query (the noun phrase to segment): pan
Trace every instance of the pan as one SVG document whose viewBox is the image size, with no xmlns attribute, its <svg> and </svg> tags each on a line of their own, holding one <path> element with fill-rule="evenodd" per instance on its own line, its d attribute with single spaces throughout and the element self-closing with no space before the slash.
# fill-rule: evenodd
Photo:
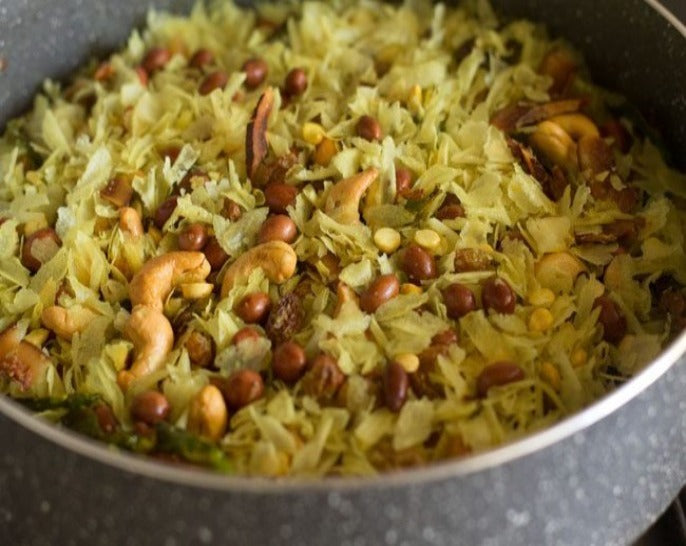
<svg viewBox="0 0 686 546">
<path fill-rule="evenodd" d="M 450 544 L 519 545 L 542 544 L 600 545 L 627 544 L 637 537 L 665 509 L 686 479 L 686 338 L 683 334 L 638 376 L 587 409 L 546 430 L 512 444 L 473 457 L 416 470 L 360 479 L 329 479 L 317 482 L 283 482 L 222 476 L 160 464 L 118 452 L 37 420 L 10 400 L 0 399 L 0 538 L 3 544 L 287 544 Z M 590 1 L 504 0 L 493 3 L 505 16 L 523 16 L 548 24 L 554 33 L 568 38 L 585 54 L 596 81 L 627 95 L 666 139 L 677 167 L 686 168 L 686 29 L 659 1 L 626 0 Z M 0 75 L 0 126 L 26 108 L 43 77 L 63 77 L 93 55 L 104 54 L 120 45 L 132 27 L 141 23 L 149 5 L 132 0 L 101 2 L 77 0 L 0 0 L 0 52 L 4 68 Z M 152 1 L 153 6 L 181 12 L 190 8 L 189 0 Z"/>
</svg>

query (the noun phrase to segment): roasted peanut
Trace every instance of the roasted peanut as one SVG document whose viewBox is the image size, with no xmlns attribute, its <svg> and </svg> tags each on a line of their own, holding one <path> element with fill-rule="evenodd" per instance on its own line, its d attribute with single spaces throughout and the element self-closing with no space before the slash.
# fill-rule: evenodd
<svg viewBox="0 0 686 546">
<path fill-rule="evenodd" d="M 477 378 L 476 385 L 476 389 L 479 396 L 483 397 L 487 396 L 488 392 L 492 387 L 504 385 L 524 379 L 525 375 L 522 369 L 517 365 L 511 362 L 505 361 L 501 361 L 489 365 L 484 368 Z"/>
<path fill-rule="evenodd" d="M 372 167 L 349 178 L 341 180 L 332 186 L 328 193 L 324 208 L 324 212 L 336 221 L 343 224 L 354 224 L 359 223 L 359 206 L 360 200 L 365 192 L 378 177 L 378 170 Z"/>
<path fill-rule="evenodd" d="M 245 84 L 248 89 L 254 89 L 260 86 L 266 79 L 268 72 L 268 65 L 263 59 L 257 58 L 253 58 L 248 60 L 243 64 L 242 69 L 246 75 Z"/>
<path fill-rule="evenodd" d="M 459 337 L 458 332 L 452 329 L 448 329 L 433 336 L 431 340 L 431 345 L 438 345 L 447 346 L 459 343 Z"/>
<path fill-rule="evenodd" d="M 193 433 L 207 438 L 214 441 L 220 440 L 225 435 L 228 419 L 228 412 L 221 391 L 215 386 L 210 384 L 203 387 L 192 400 L 189 406 L 188 421 L 188 430 Z"/>
<path fill-rule="evenodd" d="M 112 409 L 108 404 L 101 403 L 93 407 L 93 409 L 99 426 L 103 433 L 107 434 L 111 434 L 118 428 L 119 424 L 115 415 Z"/>
<path fill-rule="evenodd" d="M 391 411 L 396 413 L 400 411 L 404 404 L 407 398 L 409 382 L 408 375 L 404 368 L 398 362 L 392 361 L 387 364 L 383 380 L 385 406 Z"/>
<path fill-rule="evenodd" d="M 265 203 L 272 213 L 281 214 L 287 214 L 287 207 L 294 204 L 298 191 L 296 187 L 282 183 L 273 183 L 268 185 L 264 191 L 265 199 Z"/>
<path fill-rule="evenodd" d="M 244 327 L 236 332 L 232 338 L 231 343 L 233 345 L 238 345 L 245 341 L 255 341 L 261 337 L 257 330 L 252 327 Z"/>
<path fill-rule="evenodd" d="M 435 379 L 434 374 L 437 362 L 439 356 L 447 354 L 450 344 L 435 343 L 432 339 L 432 344 L 418 355 L 420 363 L 419 368 L 415 373 L 410 375 L 409 378 L 413 390 L 418 397 L 425 396 L 431 398 L 440 397 L 443 391 L 441 384 Z"/>
<path fill-rule="evenodd" d="M 208 240 L 203 249 L 203 252 L 210 266 L 212 271 L 218 271 L 225 264 L 229 257 L 219 243 L 216 237 L 212 236 Z"/>
<path fill-rule="evenodd" d="M 238 220 L 242 215 L 242 210 L 239 204 L 229 198 L 225 198 L 223 203 L 222 212 L 221 211 L 222 216 L 234 222 Z"/>
<path fill-rule="evenodd" d="M 506 314 L 510 314 L 514 313 L 516 301 L 516 295 L 512 289 L 506 281 L 498 277 L 492 277 L 483 282 L 482 288 L 482 302 L 485 310 L 492 309 L 497 313 Z"/>
<path fill-rule="evenodd" d="M 308 84 L 307 74 L 305 72 L 302 68 L 294 68 L 288 72 L 285 80 L 284 89 L 287 96 L 294 97 L 303 94 L 307 88 Z"/>
<path fill-rule="evenodd" d="M 229 378 L 221 382 L 219 387 L 229 407 L 234 410 L 238 410 L 246 406 L 262 397 L 264 390 L 264 386 L 262 378 L 259 373 L 246 369 L 234 371 Z"/>
<path fill-rule="evenodd" d="M 205 368 L 211 365 L 214 357 L 214 350 L 212 340 L 206 335 L 196 330 L 192 330 L 185 339 L 184 347 L 188 353 L 190 361 L 193 366 Z"/>
<path fill-rule="evenodd" d="M 154 215 L 154 224 L 158 229 L 162 230 L 168 219 L 169 219 L 176 208 L 178 199 L 175 195 L 165 200 L 157 209 Z"/>
<path fill-rule="evenodd" d="M 179 249 L 183 251 L 199 251 L 203 249 L 207 240 L 207 233 L 206 228 L 201 224 L 195 223 L 189 225 L 179 234 L 178 243 Z"/>
<path fill-rule="evenodd" d="M 289 245 L 282 241 L 269 241 L 252 248 L 244 253 L 227 269 L 222 282 L 221 296 L 226 297 L 235 282 L 246 279 L 254 269 L 260 267 L 271 282 L 280 284 L 292 277 L 295 272 L 297 264 L 297 256 L 295 252 Z"/>
<path fill-rule="evenodd" d="M 246 323 L 257 323 L 261 322 L 267 317 L 271 304 L 269 295 L 263 292 L 255 292 L 245 296 L 238 304 L 235 309 L 236 314 Z"/>
<path fill-rule="evenodd" d="M 368 115 L 364 115 L 359 118 L 356 128 L 357 135 L 366 140 L 371 141 L 377 141 L 382 139 L 382 131 L 379 122 L 374 118 Z"/>
<path fill-rule="evenodd" d="M 597 321 L 603 326 L 603 339 L 609 343 L 616 344 L 620 342 L 626 334 L 627 330 L 627 322 L 619 307 L 609 296 L 604 295 L 597 298 L 594 303 L 594 308 L 600 308 L 600 313 Z"/>
<path fill-rule="evenodd" d="M 134 420 L 140 421 L 150 426 L 154 426 L 167 418 L 171 410 L 170 404 L 165 396 L 161 393 L 157 391 L 148 391 L 138 394 L 133 400 L 131 406 L 131 415 Z"/>
<path fill-rule="evenodd" d="M 172 56 L 170 51 L 166 48 L 159 47 L 155 47 L 148 50 L 141 63 L 141 65 L 145 70 L 149 74 L 161 69 L 168 63 Z"/>
<path fill-rule="evenodd" d="M 396 177 L 396 196 L 405 198 L 411 193 L 412 189 L 412 174 L 409 169 L 405 168 L 397 168 L 395 173 Z"/>
<path fill-rule="evenodd" d="M 206 185 L 211 179 L 209 175 L 204 170 L 194 167 L 186 173 L 182 179 L 173 189 L 174 195 L 179 195 L 183 193 L 188 194 L 192 193 L 196 189 Z"/>
<path fill-rule="evenodd" d="M 424 249 L 417 245 L 412 244 L 406 248 L 402 255 L 401 264 L 402 269 L 408 276 L 411 281 L 418 282 L 435 278 L 437 274 L 436 264 L 434 258 Z"/>
<path fill-rule="evenodd" d="M 213 63 L 215 58 L 213 53 L 207 49 L 201 48 L 196 51 L 192 56 L 189 61 L 189 66 L 199 69 L 203 68 L 205 66 Z"/>
<path fill-rule="evenodd" d="M 453 220 L 456 218 L 461 218 L 465 216 L 465 211 L 461 204 L 445 204 L 441 206 L 435 215 L 436 218 L 443 221 L 448 220 Z"/>
<path fill-rule="evenodd" d="M 473 292 L 469 288 L 462 284 L 458 283 L 453 283 L 447 287 L 442 291 L 443 299 L 446 306 L 448 316 L 456 321 L 469 313 L 473 311 L 477 308 L 476 299 Z"/>
<path fill-rule="evenodd" d="M 395 274 L 387 274 L 379 277 L 371 283 L 365 292 L 363 292 L 360 298 L 360 308 L 367 313 L 374 313 L 380 306 L 389 301 L 398 295 L 400 287 L 400 282 Z"/>
<path fill-rule="evenodd" d="M 285 215 L 272 215 L 265 220 L 258 233 L 258 243 L 266 243 L 272 241 L 281 241 L 285 243 L 291 243 L 297 238 L 297 226 L 289 216 Z"/>
<path fill-rule="evenodd" d="M 315 357 L 302 379 L 302 388 L 304 393 L 315 398 L 322 400 L 329 400 L 335 397 L 337 392 L 343 384 L 345 380 L 345 376 L 341 371 L 335 359 L 329 355 L 322 353 Z"/>
<path fill-rule="evenodd" d="M 48 262 L 57 252 L 62 243 L 54 229 L 50 228 L 42 228 L 32 233 L 25 238 L 22 246 L 21 259 L 21 263 L 33 273 L 37 272 L 43 264 Z"/>
<path fill-rule="evenodd" d="M 305 353 L 302 347 L 295 342 L 291 341 L 287 341 L 277 346 L 273 354 L 272 369 L 275 377 L 287 383 L 294 383 L 302 376 L 305 371 L 307 362 Z"/>
<path fill-rule="evenodd" d="M 217 89 L 224 89 L 228 82 L 228 76 L 226 72 L 222 70 L 218 70 L 209 74 L 208 74 L 200 85 L 198 90 L 201 95 L 207 95 Z"/>
</svg>

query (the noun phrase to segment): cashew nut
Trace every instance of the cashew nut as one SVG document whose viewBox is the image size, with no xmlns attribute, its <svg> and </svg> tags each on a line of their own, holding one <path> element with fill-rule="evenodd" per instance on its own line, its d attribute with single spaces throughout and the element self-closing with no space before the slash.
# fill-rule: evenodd
<svg viewBox="0 0 686 546">
<path fill-rule="evenodd" d="M 170 322 L 161 311 L 152 306 L 138 305 L 133 310 L 131 315 L 124 328 L 124 334 L 134 345 L 135 359 L 129 370 L 124 370 L 119 373 L 117 380 L 121 388 L 125 391 L 132 381 L 156 371 L 163 365 L 166 358 L 173 346 L 174 334 Z"/>
<path fill-rule="evenodd" d="M 530 144 L 540 153 L 547 157 L 553 163 L 568 168 L 575 168 L 577 165 L 577 153 L 576 144 L 569 134 L 557 124 L 548 120 L 540 123 L 530 138 Z"/>
<path fill-rule="evenodd" d="M 227 296 L 233 286 L 237 281 L 247 279 L 252 271 L 257 268 L 262 268 L 269 281 L 279 284 L 283 283 L 294 275 L 297 264 L 297 256 L 294 250 L 286 243 L 282 241 L 270 241 L 256 246 L 242 254 L 226 271 L 222 282 L 221 293 L 222 298 Z"/>
<path fill-rule="evenodd" d="M 164 301 L 171 291 L 179 284 L 201 282 L 209 275 L 211 268 L 203 253 L 179 251 L 165 254 L 147 262 L 129 283 L 129 296 L 134 309 L 124 328 L 124 334 L 134 345 L 135 359 L 130 369 L 121 371 L 118 376 L 118 384 L 125 391 L 132 381 L 157 370 L 162 366 L 173 345 L 174 335 L 170 322 L 163 313 Z"/>
<path fill-rule="evenodd" d="M 126 233 L 135 238 L 142 236 L 144 232 L 142 221 L 140 216 L 136 209 L 129 207 L 122 207 L 119 212 L 119 227 L 122 232 Z"/>
<path fill-rule="evenodd" d="M 545 254 L 535 265 L 534 270 L 536 278 L 544 288 L 548 288 L 554 290 L 558 288 L 571 289 L 572 284 L 578 275 L 587 270 L 584 264 L 576 257 L 566 252 Z"/>
<path fill-rule="evenodd" d="M 585 115 L 578 113 L 566 114 L 553 117 L 548 120 L 556 124 L 572 137 L 576 141 L 577 141 L 584 137 L 596 137 L 600 136 L 599 130 L 593 121 Z"/>
<path fill-rule="evenodd" d="M 228 420 L 228 413 L 226 404 L 220 390 L 215 386 L 210 384 L 203 387 L 190 403 L 187 426 L 189 431 L 215 441 L 219 440 L 224 436 Z"/>
<path fill-rule="evenodd" d="M 45 327 L 64 339 L 71 340 L 74 334 L 82 332 L 97 315 L 89 309 L 79 305 L 67 309 L 59 306 L 51 306 L 44 309 L 41 314 L 41 320 Z"/>
<path fill-rule="evenodd" d="M 26 391 L 38 385 L 40 381 L 44 379 L 47 369 L 51 362 L 49 358 L 38 348 L 22 339 L 18 327 L 14 326 L 7 329 L 0 334 L 0 375 L 4 376 L 17 383 L 21 391 Z"/>
<path fill-rule="evenodd" d="M 579 155 L 576 142 L 583 141 L 586 149 L 589 139 L 596 141 L 600 139 L 600 133 L 594 122 L 585 115 L 576 113 L 555 116 L 539 124 L 530 138 L 531 145 L 555 164 L 569 169 L 579 167 Z"/>
<path fill-rule="evenodd" d="M 143 305 L 161 311 L 164 305 L 164 301 L 172 290 L 179 284 L 200 282 L 205 280 L 212 268 L 202 252 L 176 251 L 153 258 L 144 265 L 133 278 L 129 284 L 129 296 L 133 306 Z"/>
<path fill-rule="evenodd" d="M 377 178 L 379 174 L 378 170 L 372 167 L 351 177 L 342 180 L 333 185 L 329 191 L 324 208 L 325 213 L 338 222 L 344 224 L 352 224 L 359 223 L 359 206 L 360 200 L 365 192 Z"/>
</svg>

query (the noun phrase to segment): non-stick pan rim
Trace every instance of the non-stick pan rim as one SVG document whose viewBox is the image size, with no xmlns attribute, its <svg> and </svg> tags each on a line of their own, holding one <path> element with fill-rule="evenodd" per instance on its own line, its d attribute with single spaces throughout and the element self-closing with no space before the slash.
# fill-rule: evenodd
<svg viewBox="0 0 686 546">
<path fill-rule="evenodd" d="M 271 480 L 262 478 L 227 476 L 204 470 L 198 470 L 164 464 L 134 454 L 123 452 L 35 417 L 31 413 L 12 400 L 0 395 L 0 412 L 31 431 L 63 447 L 86 457 L 131 473 L 168 482 L 178 485 L 223 491 L 263 495 L 278 495 L 314 492 L 338 492 L 429 484 L 472 474 L 509 463 L 550 446 L 586 429 L 609 415 L 642 393 L 673 367 L 680 363 L 686 351 L 686 332 L 684 332 L 647 367 L 628 382 L 583 410 L 546 429 L 511 443 L 480 454 L 449 462 L 438 463 L 424 467 L 368 477 L 340 477 L 312 480 L 297 479 Z M 643 0 L 655 10 L 686 38 L 686 27 L 657 0 Z"/>
</svg>

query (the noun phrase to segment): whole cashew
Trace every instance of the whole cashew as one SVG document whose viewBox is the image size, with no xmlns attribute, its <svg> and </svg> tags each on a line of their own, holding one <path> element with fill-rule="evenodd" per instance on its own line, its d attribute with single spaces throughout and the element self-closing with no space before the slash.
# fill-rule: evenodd
<svg viewBox="0 0 686 546">
<path fill-rule="evenodd" d="M 129 207 L 122 207 L 119 212 L 119 227 L 121 231 L 130 235 L 136 238 L 142 236 L 144 232 L 142 221 L 140 216 L 136 209 Z"/>
<path fill-rule="evenodd" d="M 135 359 L 130 369 L 121 371 L 117 379 L 121 389 L 126 390 L 132 381 L 155 371 L 161 367 L 172 348 L 174 340 L 174 334 L 170 323 L 163 313 L 164 301 L 169 294 L 177 285 L 203 281 L 210 273 L 210 265 L 202 252 L 194 252 L 179 251 L 169 253 L 152 259 L 145 264 L 129 283 L 129 296 L 134 309 L 124 328 L 124 334 L 134 345 Z"/>
<path fill-rule="evenodd" d="M 17 383 L 22 391 L 26 391 L 34 387 L 45 377 L 45 373 L 51 361 L 42 351 L 30 343 L 21 340 L 21 336 L 17 327 L 13 326 L 0 333 L 0 375 L 4 376 Z"/>
<path fill-rule="evenodd" d="M 247 279 L 252 271 L 257 268 L 262 268 L 269 281 L 279 284 L 283 283 L 295 274 L 297 263 L 297 256 L 294 250 L 286 243 L 282 241 L 270 241 L 256 246 L 239 256 L 237 260 L 227 269 L 222 282 L 221 293 L 222 298 L 227 296 L 233 286 L 237 281 Z"/>
<path fill-rule="evenodd" d="M 324 212 L 336 221 L 343 224 L 352 224 L 359 223 L 359 206 L 360 200 L 365 192 L 377 178 L 380 172 L 375 168 L 371 167 L 360 173 L 348 178 L 341 180 L 333 185 L 329 191 L 324 208 Z"/>
<path fill-rule="evenodd" d="M 577 168 L 579 164 L 579 156 L 577 143 L 581 141 L 585 143 L 591 139 L 595 141 L 600 140 L 600 134 L 598 128 L 592 120 L 583 114 L 574 113 L 555 116 L 540 123 L 530 138 L 531 145 L 555 164 L 568 168 Z"/>
<path fill-rule="evenodd" d="M 561 115 L 550 118 L 549 121 L 555 123 L 571 136 L 571 138 L 577 141 L 584 137 L 596 137 L 600 136 L 600 132 L 594 122 L 586 116 L 578 113 Z"/>
<path fill-rule="evenodd" d="M 124 370 L 119 373 L 117 380 L 121 388 L 125 390 L 132 381 L 158 370 L 163 364 L 168 354 L 173 347 L 174 335 L 170 322 L 161 311 L 153 307 L 145 305 L 137 305 L 133 310 L 131 315 L 124 328 L 124 334 L 134 345 L 135 359 L 129 370 Z"/>
<path fill-rule="evenodd" d="M 204 281 L 212 268 L 202 252 L 175 251 L 159 256 L 148 261 L 133 278 L 129 284 L 129 296 L 133 306 L 143 305 L 148 306 L 160 311 L 164 308 L 164 301 L 171 291 L 179 284 Z"/>
<path fill-rule="evenodd" d="M 41 320 L 45 327 L 64 339 L 71 340 L 74 334 L 82 332 L 97 315 L 97 314 L 85 307 L 78 305 L 68 309 L 60 306 L 51 306 L 44 309 L 41 314 Z"/>
<path fill-rule="evenodd" d="M 216 386 L 210 384 L 203 387 L 190 403 L 187 426 L 189 431 L 206 437 L 216 442 L 223 437 L 225 433 L 228 420 L 228 413 L 225 401 L 221 392 Z"/>
<path fill-rule="evenodd" d="M 531 146 L 546 157 L 555 164 L 568 168 L 573 168 L 577 166 L 577 149 L 576 144 L 569 134 L 557 124 L 551 121 L 543 121 L 537 127 L 535 131 L 530 138 L 530 142 Z"/>
</svg>

